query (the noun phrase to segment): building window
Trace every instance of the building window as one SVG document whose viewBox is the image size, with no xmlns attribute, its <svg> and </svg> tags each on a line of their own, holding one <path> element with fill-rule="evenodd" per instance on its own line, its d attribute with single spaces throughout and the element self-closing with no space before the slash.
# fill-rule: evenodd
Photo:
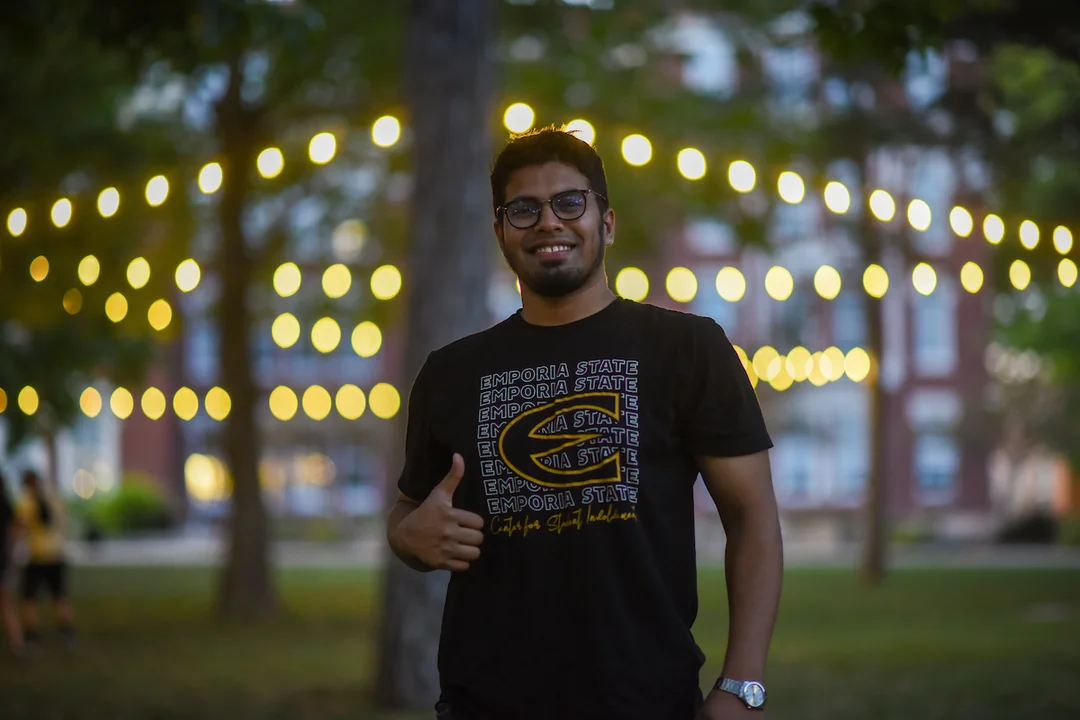
<svg viewBox="0 0 1080 720">
<path fill-rule="evenodd" d="M 913 352 L 916 371 L 922 376 L 942 376 L 950 374 L 955 368 L 957 361 L 957 346 L 956 289 L 948 279 L 940 278 L 936 289 L 930 296 L 924 296 L 913 292 Z"/>
<path fill-rule="evenodd" d="M 698 255 L 705 257 L 714 256 L 731 255 L 737 253 L 739 246 L 732 227 L 727 223 L 714 218 L 698 218 L 688 222 L 685 227 L 684 236 L 688 248 Z"/>
<path fill-rule="evenodd" d="M 822 94 L 827 104 L 832 108 L 845 110 L 851 106 L 851 91 L 849 85 L 845 80 L 834 77 L 827 77 L 822 82 Z"/>
<path fill-rule="evenodd" d="M 798 346 L 805 346 L 813 344 L 813 339 L 818 337 L 818 318 L 811 310 L 811 305 L 807 294 L 797 290 L 785 301 L 774 304 L 776 314 L 773 333 L 780 348 L 789 349 Z"/>
<path fill-rule="evenodd" d="M 917 249 L 928 255 L 943 256 L 948 255 L 953 246 L 953 234 L 950 227 L 949 218 L 955 183 L 955 170 L 952 162 L 948 155 L 939 151 L 927 151 L 916 163 L 913 169 L 909 189 L 910 197 L 923 199 L 931 209 L 931 225 L 924 231 L 915 233 L 914 239 Z"/>
<path fill-rule="evenodd" d="M 263 323 L 260 331 L 252 333 L 251 341 L 254 357 L 255 374 L 258 384 L 264 386 L 271 381 L 273 374 L 272 370 L 276 354 L 277 345 L 273 342 L 269 323 Z"/>
<path fill-rule="evenodd" d="M 73 424 L 71 428 L 71 433 L 72 439 L 76 445 L 87 447 L 94 447 L 101 443 L 104 435 L 102 425 L 105 419 L 100 417 L 91 418 L 80 415 Z M 104 394 L 102 387 L 97 389 Z"/>
<path fill-rule="evenodd" d="M 819 60 L 817 53 L 807 45 L 789 45 L 782 47 L 768 47 L 762 54 L 762 64 L 770 82 L 770 90 L 774 98 L 782 104 L 792 104 L 807 97 L 813 85 L 820 77 Z"/>
<path fill-rule="evenodd" d="M 326 203 L 321 199 L 309 196 L 297 202 L 294 207 L 290 217 L 291 243 L 290 254 L 297 262 L 318 262 L 324 254 L 327 245 L 320 230 L 323 221 L 327 213 Z"/>
<path fill-rule="evenodd" d="M 797 505 L 807 504 L 813 501 L 818 493 L 815 484 L 815 479 L 820 477 L 815 446 L 809 433 L 798 431 L 782 435 L 776 440 L 776 477 L 779 494 L 785 503 Z"/>
<path fill-rule="evenodd" d="M 204 317 L 191 318 L 188 332 L 186 336 L 188 373 L 190 381 L 198 385 L 209 386 L 214 384 L 217 375 L 218 357 L 218 335 L 216 327 Z"/>
<path fill-rule="evenodd" d="M 298 350 L 286 359 L 286 373 L 292 380 L 306 384 L 312 383 L 320 378 L 324 355 L 315 349 L 309 339 L 301 338 L 300 342 L 294 348 Z"/>
<path fill-rule="evenodd" d="M 841 292 L 832 303 L 833 335 L 833 343 L 845 351 L 858 347 L 864 346 L 866 339 L 866 327 L 867 321 L 866 302 L 863 294 L 852 292 Z"/>
<path fill-rule="evenodd" d="M 856 504 L 862 500 L 867 480 L 869 456 L 869 434 L 864 427 L 857 427 L 849 425 L 847 431 L 833 439 L 836 453 L 836 484 L 834 498 L 838 503 L 846 505 Z"/>
<path fill-rule="evenodd" d="M 771 240 L 778 245 L 787 245 L 818 237 L 821 231 L 822 220 L 821 205 L 817 202 L 805 198 L 798 204 L 779 203 L 774 207 L 771 220 Z"/>
<path fill-rule="evenodd" d="M 904 76 L 904 83 L 907 96 L 912 106 L 920 110 L 927 108 L 943 94 L 948 83 L 949 68 L 944 58 L 934 50 L 924 53 L 911 52 L 906 59 L 906 66 Z"/>
<path fill-rule="evenodd" d="M 919 434 L 916 439 L 915 450 L 915 469 L 919 496 L 925 504 L 944 504 L 952 500 L 956 491 L 956 478 L 959 465 L 959 452 L 955 441 L 947 435 L 932 432 Z"/>
</svg>

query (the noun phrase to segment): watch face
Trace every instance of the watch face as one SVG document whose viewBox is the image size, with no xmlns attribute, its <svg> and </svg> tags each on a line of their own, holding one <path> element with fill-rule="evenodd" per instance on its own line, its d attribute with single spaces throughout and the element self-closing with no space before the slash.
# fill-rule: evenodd
<svg viewBox="0 0 1080 720">
<path fill-rule="evenodd" d="M 765 702 L 765 692 L 764 688 L 761 684 L 754 682 L 747 682 L 743 688 L 743 697 L 747 705 L 753 708 L 761 707 Z"/>
</svg>

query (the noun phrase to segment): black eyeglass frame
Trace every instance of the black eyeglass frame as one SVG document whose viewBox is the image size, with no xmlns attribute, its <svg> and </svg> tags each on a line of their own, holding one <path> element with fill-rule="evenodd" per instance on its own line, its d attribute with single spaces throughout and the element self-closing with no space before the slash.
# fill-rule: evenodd
<svg viewBox="0 0 1080 720">
<path fill-rule="evenodd" d="M 501 220 L 504 216 L 512 226 L 518 229 L 528 229 L 535 226 L 539 222 L 544 204 L 548 204 L 557 218 L 566 221 L 571 221 L 579 219 L 588 211 L 588 195 L 594 195 L 607 203 L 607 198 L 602 194 L 590 189 L 569 189 L 560 192 L 544 200 L 533 198 L 517 198 L 496 208 L 496 217 Z M 535 201 L 540 209 L 535 213 L 533 223 L 523 226 L 515 224 L 505 212 L 510 204 L 519 202 L 525 200 Z M 554 199 L 573 193 L 580 193 L 584 200 L 581 213 L 573 217 L 565 217 L 555 208 Z"/>
</svg>

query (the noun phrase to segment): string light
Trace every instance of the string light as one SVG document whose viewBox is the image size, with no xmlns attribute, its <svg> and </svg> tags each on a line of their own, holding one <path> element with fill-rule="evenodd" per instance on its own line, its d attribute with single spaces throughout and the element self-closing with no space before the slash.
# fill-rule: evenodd
<svg viewBox="0 0 1080 720">
<path fill-rule="evenodd" d="M 381 117 L 374 122 L 372 129 L 372 141 L 377 147 L 387 148 L 391 147 L 397 143 L 401 136 L 401 127 L 399 122 L 395 117 L 387 115 Z"/>
<path fill-rule="evenodd" d="M 685 148 L 680 150 L 677 156 L 677 167 L 681 175 L 689 180 L 698 180 L 704 177 L 706 173 L 707 165 L 706 159 L 703 153 L 699 150 L 695 148 Z"/>
<path fill-rule="evenodd" d="M 331 133 L 327 132 L 322 132 L 313 136 L 309 144 L 309 158 L 314 164 L 321 165 L 329 163 L 335 156 L 337 149 L 337 144 L 335 136 Z"/>
<path fill-rule="evenodd" d="M 872 363 L 866 350 L 856 347 L 846 354 L 834 346 L 814 353 L 800 346 L 794 348 L 785 356 L 767 344 L 759 348 L 750 359 L 741 347 L 734 347 L 741 363 L 755 385 L 759 377 L 778 390 L 785 390 L 797 382 L 810 381 L 817 386 L 840 380 L 845 375 L 857 383 L 868 377 Z M 401 397 L 396 387 L 386 382 L 378 382 L 366 393 L 354 384 L 344 384 L 334 393 L 319 385 L 308 386 L 300 397 L 288 386 L 276 386 L 268 395 L 269 410 L 280 421 L 292 420 L 301 407 L 309 418 L 324 420 L 333 408 L 346 420 L 358 420 L 368 408 L 376 417 L 386 420 L 393 418 L 401 408 Z M 208 416 L 217 421 L 225 420 L 231 412 L 231 397 L 225 388 L 215 386 L 206 392 L 205 405 Z M 191 388 L 181 387 L 173 396 L 172 409 L 178 418 L 189 422 L 199 411 L 199 397 Z M 160 389 L 152 386 L 144 390 L 139 403 L 144 414 L 151 420 L 160 419 L 168 408 L 168 399 Z M 117 386 L 109 396 L 109 408 L 118 419 L 125 420 L 131 416 L 136 405 L 133 391 Z M 79 407 L 88 418 L 95 418 L 102 412 L 104 403 L 101 393 L 90 385 L 79 394 Z M 27 415 L 35 414 L 41 404 L 36 388 L 25 386 L 17 394 L 17 406 Z M 6 394 L 0 388 L 0 402 L 6 402 Z"/>
<path fill-rule="evenodd" d="M 747 287 L 745 278 L 741 271 L 734 267 L 729 266 L 721 269 L 717 274 L 715 283 L 717 292 L 721 298 L 729 302 L 737 302 L 743 298 Z"/>
<path fill-rule="evenodd" d="M 581 119 L 575 119 L 566 124 L 564 131 L 573 133 L 584 142 L 590 145 L 594 144 L 596 137 L 595 128 L 587 120 Z"/>
<path fill-rule="evenodd" d="M 924 231 L 930 227 L 932 216 L 930 207 L 926 202 L 920 199 L 914 199 L 908 204 L 907 214 L 909 223 L 915 230 Z"/>
<path fill-rule="evenodd" d="M 371 127 L 372 140 L 379 147 L 390 148 L 399 141 L 402 133 L 400 121 L 391 114 L 376 118 Z M 337 155 L 337 139 L 332 132 L 322 131 L 311 137 L 307 150 L 311 162 L 321 165 L 330 163 Z M 644 165 L 652 158 L 652 143 L 643 135 L 633 134 L 623 140 L 623 155 L 631 165 Z M 677 163 L 683 175 L 689 179 L 704 177 L 707 164 L 705 154 L 695 148 L 684 148 L 677 153 Z M 737 192 L 750 192 L 756 185 L 756 174 L 752 165 L 744 160 L 735 160 L 728 167 L 728 181 Z M 535 121 L 535 111 L 528 104 L 519 102 L 507 107 L 503 118 L 511 132 L 522 132 L 532 127 Z M 260 174 L 267 179 L 275 178 L 283 171 L 285 159 L 280 147 L 268 147 L 259 153 L 256 164 Z M 825 207 L 836 213 L 846 212 L 851 202 L 850 193 L 842 183 L 832 181 L 825 186 Z M 874 216 L 885 223 L 895 217 L 896 203 L 887 192 L 879 189 L 871 192 L 869 205 Z M 211 194 L 220 189 L 224 172 L 218 162 L 209 162 L 198 172 L 198 187 L 204 194 Z M 805 191 L 802 179 L 795 173 L 788 171 L 781 174 L 780 197 L 788 202 L 800 202 Z M 148 181 L 144 192 L 148 203 L 155 207 L 164 203 L 170 193 L 170 183 L 164 175 L 157 175 Z M 969 211 L 957 205 L 950 213 L 950 226 L 959 237 L 968 237 L 975 226 Z M 929 227 L 930 213 L 926 202 L 916 197 L 908 206 L 909 220 L 914 228 L 921 230 Z M 118 210 L 120 197 L 117 188 L 103 189 L 98 197 L 98 210 L 105 217 L 112 217 Z M 986 239 L 993 244 L 1000 243 L 1004 235 L 1004 225 L 998 215 L 988 214 L 981 223 Z M 27 229 L 29 218 L 25 208 L 15 208 L 7 214 L 7 228 L 10 235 L 18 237 Z M 62 198 L 52 205 L 50 216 L 55 226 L 63 228 L 71 221 L 73 210 L 70 200 Z M 596 130 L 588 121 L 578 118 L 564 124 L 564 129 L 575 132 L 588 144 L 595 142 Z M 1020 227 L 1021 243 L 1031 249 L 1037 245 L 1040 232 L 1034 222 L 1027 220 Z M 1071 232 L 1060 225 L 1054 232 L 1054 245 L 1063 255 L 1071 250 Z"/>
<path fill-rule="evenodd" d="M 698 292 L 697 279 L 689 268 L 674 268 L 664 282 L 669 295 L 677 302 L 691 302 Z M 745 297 L 747 283 L 739 269 L 730 266 L 717 273 L 715 286 L 720 298 L 733 303 Z M 639 268 L 625 268 L 616 279 L 616 290 L 625 297 L 644 299 L 648 294 L 649 278 Z M 382 266 L 371 277 L 372 295 L 383 300 L 393 298 L 401 289 L 401 274 L 394 266 Z M 679 173 L 691 181 L 705 177 L 708 160 L 699 148 L 685 147 L 676 154 Z M 654 152 L 650 140 L 636 133 L 622 140 L 622 153 L 629 164 L 639 166 L 649 163 Z M 748 161 L 735 159 L 728 167 L 728 181 L 736 192 L 749 193 L 756 187 L 756 171 Z M 337 156 L 337 140 L 331 132 L 315 133 L 307 147 L 312 163 L 328 164 Z M 372 141 L 381 148 L 394 146 L 401 137 L 401 123 L 391 115 L 379 117 L 372 126 Z M 773 267 L 765 277 L 765 290 L 773 299 L 784 300 L 794 292 L 794 280 L 785 268 Z M 776 189 L 782 201 L 795 204 L 805 199 L 805 182 L 796 172 L 786 171 L 780 174 Z M 333 265 L 323 275 L 323 289 L 330 298 L 343 297 L 351 284 L 351 275 L 345 265 Z M 823 264 L 814 275 L 814 289 L 824 298 L 833 299 L 841 292 L 840 276 L 836 269 Z M 824 186 L 824 207 L 837 214 L 850 210 L 851 194 L 843 184 L 832 180 Z M 300 271 L 294 263 L 285 263 L 274 274 L 274 287 L 283 298 L 295 294 L 300 286 Z M 270 180 L 283 172 L 286 157 L 279 148 L 270 147 L 260 152 L 256 165 L 262 176 Z M 878 220 L 889 223 L 896 215 L 896 203 L 886 190 L 877 189 L 868 198 L 870 211 Z M 517 132 L 530 128 L 535 121 L 535 111 L 523 102 L 506 108 L 507 127 Z M 353 346 L 359 355 L 371 356 L 381 344 L 381 332 L 373 325 L 360 334 L 360 325 L 353 332 Z M 864 290 L 873 297 L 882 297 L 888 289 L 888 275 L 881 266 L 871 265 L 863 274 Z M 202 271 L 192 258 L 176 267 L 176 287 L 189 293 L 199 285 Z M 208 195 L 220 190 L 224 173 L 218 162 L 204 164 L 198 175 L 198 188 Z M 931 294 L 937 288 L 937 271 L 922 262 L 912 270 L 912 284 L 921 294 Z M 949 226 L 958 237 L 969 237 L 975 229 L 975 220 L 967 209 L 956 205 L 949 214 Z M 145 184 L 146 201 L 154 208 L 163 204 L 170 194 L 170 183 L 164 175 L 156 175 Z M 915 230 L 927 230 L 931 223 L 930 206 L 916 197 L 907 206 L 907 220 Z M 120 204 L 120 190 L 108 186 L 97 195 L 97 210 L 104 219 L 117 215 Z M 961 284 L 968 293 L 977 293 L 986 285 L 982 268 L 970 261 L 960 271 Z M 981 228 L 986 241 L 996 245 L 1004 241 L 1005 224 L 997 214 L 984 215 Z M 57 228 L 66 227 L 73 219 L 72 201 L 62 197 L 53 204 L 48 215 Z M 7 214 L 7 231 L 13 237 L 24 235 L 32 220 L 24 208 L 15 208 Z M 1009 280 L 1016 289 L 1026 289 L 1032 281 L 1032 270 L 1024 261 L 1016 260 L 1009 267 Z M 94 284 L 100 276 L 100 263 L 90 254 L 79 263 L 77 276 L 85 287 Z M 149 263 L 139 257 L 128 268 L 127 277 L 132 288 L 142 288 L 149 282 Z M 1041 235 L 1035 222 L 1027 218 L 1017 227 L 1021 246 L 1036 249 Z M 111 294 L 106 304 L 106 315 L 116 323 L 124 319 L 128 311 L 127 299 L 120 293 Z M 1059 225 L 1051 232 L 1054 249 L 1063 256 L 1073 251 L 1072 231 Z M 161 299 L 151 306 L 151 325 L 160 330 L 170 324 L 172 309 Z M 1057 267 L 1057 278 L 1065 288 L 1076 284 L 1076 262 L 1064 257 Z M 581 118 L 564 125 L 590 144 L 595 141 L 596 128 Z M 82 293 L 70 288 L 64 296 L 64 310 L 75 315 L 82 307 Z M 340 343 L 340 327 L 327 317 L 337 330 L 316 343 L 326 353 Z M 48 273 L 48 262 L 42 255 L 30 271 L 40 282 Z M 802 382 L 802 366 L 790 373 L 795 382 Z M 300 335 L 298 324 L 283 336 Z M 326 322 L 318 328 L 329 331 Z"/>
<path fill-rule="evenodd" d="M 649 289 L 648 277 L 641 269 L 634 267 L 625 267 L 616 274 L 615 286 L 616 292 L 624 298 L 639 302 L 647 297 Z"/>
<path fill-rule="evenodd" d="M 1034 249 L 1038 244 L 1040 235 L 1038 227 L 1035 223 L 1030 220 L 1025 220 L 1020 224 L 1019 232 L 1021 243 L 1026 249 Z"/>
<path fill-rule="evenodd" d="M 223 173 L 221 165 L 216 162 L 212 162 L 203 166 L 199 173 L 197 181 L 198 186 L 201 192 L 208 195 L 215 193 L 221 187 L 223 180 Z"/>
<path fill-rule="evenodd" d="M 846 213 L 850 209 L 851 201 L 850 194 L 846 187 L 841 183 L 836 181 L 831 181 L 826 185 L 823 196 L 826 207 L 831 211 L 838 214 Z"/>
<path fill-rule="evenodd" d="M 116 214 L 119 208 L 120 200 L 120 196 L 118 190 L 113 187 L 103 189 L 99 195 L 97 201 L 97 207 L 100 215 L 104 218 L 110 218 Z"/>
<path fill-rule="evenodd" d="M 995 245 L 1000 243 L 1004 237 L 1004 224 L 1001 218 L 993 214 L 989 214 L 984 218 L 983 225 L 983 230 L 984 236 L 988 242 Z"/>
<path fill-rule="evenodd" d="M 984 274 L 979 265 L 969 260 L 961 269 L 960 278 L 962 287 L 968 292 L 972 294 L 976 293 L 982 288 L 984 281 Z"/>
<path fill-rule="evenodd" d="M 743 193 L 747 193 L 753 190 L 756 182 L 756 172 L 751 164 L 743 160 L 738 160 L 731 163 L 728 172 L 728 176 L 729 184 L 738 192 Z"/>
<path fill-rule="evenodd" d="M 535 112 L 528 104 L 521 102 L 511 104 L 505 111 L 503 119 L 505 127 L 512 133 L 521 133 L 525 132 L 531 128 L 535 120 Z"/>
<path fill-rule="evenodd" d="M 805 195 L 805 185 L 802 179 L 797 173 L 790 171 L 785 171 L 780 174 L 778 181 L 778 193 L 783 200 L 790 204 L 797 204 L 801 202 Z"/>
<path fill-rule="evenodd" d="M 652 147 L 648 138 L 640 134 L 631 134 L 622 141 L 621 149 L 624 160 L 629 164 L 635 167 L 639 167 L 643 166 L 649 162 L 652 156 Z"/>
<path fill-rule="evenodd" d="M 974 228 L 974 223 L 971 214 L 964 208 L 960 206 L 955 206 L 950 213 L 950 226 L 955 234 L 960 237 L 966 238 L 971 234 Z"/>
<path fill-rule="evenodd" d="M 873 191 L 869 198 L 869 206 L 873 215 L 879 220 L 883 222 L 888 222 L 892 220 L 895 215 L 896 209 L 895 202 L 889 193 L 883 190 L 878 189 Z"/>
</svg>

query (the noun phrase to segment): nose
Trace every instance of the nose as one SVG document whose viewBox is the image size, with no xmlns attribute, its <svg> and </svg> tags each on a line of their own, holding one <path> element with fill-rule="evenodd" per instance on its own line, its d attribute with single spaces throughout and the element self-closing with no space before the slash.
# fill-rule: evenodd
<svg viewBox="0 0 1080 720">
<path fill-rule="evenodd" d="M 536 230 L 542 232 L 560 232 L 563 228 L 563 221 L 556 215 L 551 206 L 551 202 L 541 203 L 540 216 L 534 228 Z"/>
</svg>

